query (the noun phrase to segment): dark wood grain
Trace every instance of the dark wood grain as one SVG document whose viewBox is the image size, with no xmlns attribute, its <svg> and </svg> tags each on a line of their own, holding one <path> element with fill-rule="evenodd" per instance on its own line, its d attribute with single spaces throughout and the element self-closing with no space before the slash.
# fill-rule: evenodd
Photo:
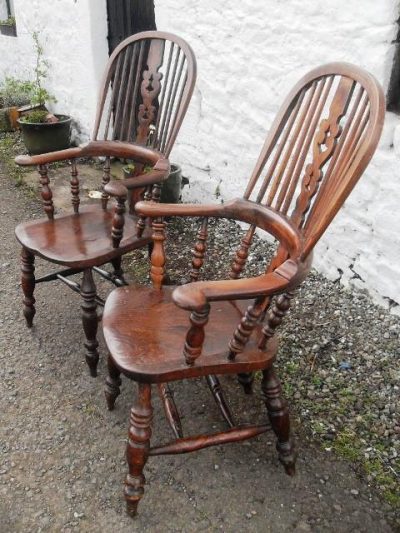
<svg viewBox="0 0 400 533">
<path fill-rule="evenodd" d="M 249 302 L 216 302 L 211 305 L 209 323 L 206 329 L 206 335 L 202 353 L 194 365 L 187 365 L 182 353 L 186 333 L 190 324 L 188 312 L 176 307 L 172 299 L 174 288 L 169 286 L 159 290 L 137 285 L 132 285 L 114 290 L 107 299 L 103 317 L 103 331 L 112 359 L 117 367 L 127 376 L 140 381 L 148 381 L 156 383 L 189 377 L 197 377 L 215 373 L 221 374 L 238 372 L 244 372 L 264 368 L 273 362 L 277 345 L 275 339 L 271 339 L 266 350 L 262 351 L 257 348 L 257 338 L 261 340 L 262 328 L 258 326 L 258 336 L 249 342 L 244 353 L 239 355 L 234 363 L 228 359 L 229 350 L 227 341 L 232 334 L 232 325 L 239 321 Z M 135 355 L 132 355 L 132 339 L 134 339 Z M 122 317 L 119 313 L 119 309 L 125 309 Z"/>
<path fill-rule="evenodd" d="M 193 52 L 185 41 L 171 34 L 153 31 L 134 35 L 119 44 L 112 54 L 106 67 L 100 92 L 92 140 L 80 146 L 56 152 L 32 156 L 26 155 L 16 157 L 16 164 L 23 166 L 38 166 L 43 206 L 47 219 L 29 221 L 18 225 L 16 235 L 23 248 L 22 263 L 22 284 L 24 295 L 24 314 L 28 327 L 32 326 L 35 311 L 33 258 L 37 255 L 48 261 L 85 272 L 81 286 L 63 276 L 43 276 L 42 281 L 60 279 L 76 292 L 82 291 L 83 303 L 83 326 L 86 333 L 87 358 L 91 374 L 95 376 L 98 357 L 96 336 L 97 322 L 94 326 L 95 306 L 100 300 L 96 294 L 93 279 L 89 281 L 89 270 L 111 261 L 114 271 L 112 276 L 104 275 L 118 286 L 125 283 L 121 262 L 122 255 L 151 243 L 151 229 L 146 220 L 135 217 L 134 203 L 141 197 L 144 189 L 148 188 L 146 199 L 157 199 L 160 190 L 159 183 L 168 177 L 170 170 L 168 156 L 173 146 L 190 102 L 196 78 L 196 63 Z M 98 206 L 80 207 L 78 159 L 92 157 L 104 157 L 101 201 Z M 59 215 L 55 213 L 48 168 L 51 163 L 71 161 L 71 213 Z M 137 169 L 133 178 L 112 181 L 110 171 L 111 157 L 134 162 Z M 153 267 L 154 277 L 161 287 L 163 277 L 163 263 Z M 155 257 L 161 258 L 160 247 L 155 246 Z M 129 215 L 125 213 L 125 202 L 129 198 Z M 110 201 L 110 197 L 116 197 L 116 204 Z"/>
<path fill-rule="evenodd" d="M 103 320 L 104 335 L 113 363 L 118 370 L 141 385 L 142 399 L 135 412 L 146 413 L 145 422 L 135 421 L 129 463 L 138 465 L 132 485 L 136 488 L 127 497 L 128 505 L 137 510 L 137 503 L 143 492 L 142 467 L 148 456 L 192 452 L 208 446 L 233 442 L 256 436 L 266 430 L 267 426 L 235 427 L 218 434 L 207 434 L 183 438 L 148 449 L 150 409 L 149 388 L 151 384 L 205 376 L 222 411 L 225 403 L 216 374 L 239 374 L 239 380 L 250 393 L 255 370 L 261 370 L 263 377 L 261 385 L 271 426 L 276 435 L 278 455 L 289 475 L 294 475 L 296 456 L 290 430 L 288 406 L 282 395 L 282 388 L 273 366 L 277 353 L 276 331 L 288 313 L 295 289 L 304 281 L 311 267 L 313 248 L 362 174 L 376 148 L 382 129 L 385 108 L 382 88 L 371 75 L 353 65 L 334 63 L 317 68 L 303 78 L 290 93 L 273 124 L 250 179 L 243 198 L 216 205 L 171 205 L 140 201 L 135 207 L 142 221 L 149 217 L 153 220 L 155 246 L 151 258 L 151 272 L 154 288 L 136 286 L 117 289 L 107 298 Z M 205 258 L 207 226 L 205 221 L 195 240 L 191 272 L 192 282 L 177 288 L 162 286 L 166 256 L 164 245 L 165 238 L 162 218 L 171 216 L 233 219 L 248 224 L 231 264 L 229 279 L 216 281 L 196 281 Z M 241 278 L 257 230 L 267 231 L 277 242 L 276 252 L 264 271 L 252 278 Z M 171 59 L 172 77 L 180 70 L 179 56 Z M 234 425 L 229 410 L 223 414 L 229 425 Z"/>
<path fill-rule="evenodd" d="M 73 216 L 69 214 L 57 216 L 50 225 L 47 220 L 41 219 L 20 224 L 15 230 L 16 236 L 21 245 L 28 249 L 33 253 L 49 261 L 70 267 L 81 268 L 92 266 L 99 266 L 122 254 L 145 245 L 151 241 L 151 229 L 147 228 L 141 238 L 136 238 L 137 228 L 137 217 L 125 216 L 125 231 L 118 248 L 114 248 L 112 242 L 112 226 L 114 214 L 113 209 L 103 210 L 100 204 L 82 207 L 78 216 Z"/>
</svg>

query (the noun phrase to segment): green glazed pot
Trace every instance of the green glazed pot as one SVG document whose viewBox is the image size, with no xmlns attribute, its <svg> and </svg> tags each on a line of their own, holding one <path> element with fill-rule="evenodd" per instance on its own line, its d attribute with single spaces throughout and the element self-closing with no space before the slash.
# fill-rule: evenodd
<svg viewBox="0 0 400 533">
<path fill-rule="evenodd" d="M 21 129 L 24 143 L 28 151 L 32 155 L 41 154 L 65 149 L 70 147 L 71 129 L 71 123 L 72 119 L 68 116 L 64 115 L 55 115 L 60 121 L 56 123 L 33 123 L 25 122 L 20 119 L 17 121 Z"/>
</svg>

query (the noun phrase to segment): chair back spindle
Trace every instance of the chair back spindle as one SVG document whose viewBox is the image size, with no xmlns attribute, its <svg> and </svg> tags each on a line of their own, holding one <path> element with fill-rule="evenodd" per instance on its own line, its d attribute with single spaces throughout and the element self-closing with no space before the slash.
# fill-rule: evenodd
<svg viewBox="0 0 400 533">
<path fill-rule="evenodd" d="M 380 136 L 384 118 L 384 96 L 381 88 L 372 75 L 354 66 L 343 63 L 333 63 L 318 68 L 306 75 L 293 89 L 276 117 L 250 179 L 244 198 L 269 207 L 288 217 L 300 231 L 304 241 L 303 261 L 310 255 L 315 245 L 359 179 L 373 154 Z M 294 295 L 293 291 L 288 291 L 275 299 L 271 307 L 271 297 L 257 298 L 247 311 L 237 327 L 229 344 L 229 357 L 233 358 L 242 351 L 256 325 L 267 316 L 260 347 L 264 348 L 287 313 Z M 231 280 L 239 278 L 245 266 L 257 225 L 256 220 L 248 229 L 242 239 L 233 259 L 230 275 Z M 288 252 L 281 244 L 266 269 L 267 273 L 275 271 L 288 257 Z"/>
<path fill-rule="evenodd" d="M 71 178 L 70 182 L 71 190 L 71 196 L 72 196 L 71 200 L 74 212 L 77 214 L 79 213 L 80 198 L 79 195 L 80 191 L 79 184 L 78 172 L 76 160 L 71 160 Z"/>
<path fill-rule="evenodd" d="M 184 40 L 165 32 L 150 31 L 133 35 L 121 43 L 114 51 L 110 58 L 103 81 L 94 129 L 93 138 L 112 139 L 146 145 L 158 150 L 168 157 L 172 148 L 181 125 L 193 92 L 196 76 L 196 62 L 192 49 Z"/>
<path fill-rule="evenodd" d="M 372 155 L 379 139 L 384 117 L 384 98 L 381 87 L 371 75 L 351 65 L 338 63 L 323 66 L 306 75 L 291 92 L 276 119 L 261 153 L 245 193 L 245 198 L 270 207 L 287 216 L 300 229 L 305 241 L 304 259 L 311 253 L 313 248 L 362 174 Z M 264 347 L 289 309 L 294 292 L 289 292 L 277 298 L 268 313 L 260 347 Z M 236 330 L 230 344 L 230 356 L 237 352 L 240 345 L 247 341 L 257 322 L 255 316 L 263 317 L 263 313 L 258 313 L 260 303 L 258 299 L 249 310 Z M 256 226 L 251 225 L 241 243 L 232 266 L 231 278 L 237 278 L 244 268 Z M 265 271 L 272 272 L 287 259 L 287 253 L 281 245 Z M 270 298 L 266 297 L 262 307 L 266 310 L 270 304 Z M 259 182 L 264 171 L 264 179 Z"/>
</svg>

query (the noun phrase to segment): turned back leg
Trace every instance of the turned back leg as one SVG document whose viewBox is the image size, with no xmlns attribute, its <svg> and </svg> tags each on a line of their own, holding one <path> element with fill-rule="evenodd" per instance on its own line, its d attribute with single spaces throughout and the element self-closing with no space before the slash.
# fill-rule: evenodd
<svg viewBox="0 0 400 533">
<path fill-rule="evenodd" d="M 33 324 L 33 319 L 36 312 L 35 305 L 35 299 L 33 295 L 35 287 L 35 278 L 34 273 L 35 269 L 34 262 L 35 258 L 33 254 L 26 249 L 22 247 L 21 258 L 21 284 L 24 296 L 23 301 L 23 312 L 28 328 L 31 328 Z"/>
<path fill-rule="evenodd" d="M 108 357 L 108 375 L 105 381 L 105 395 L 107 403 L 108 408 L 110 411 L 114 409 L 116 399 L 120 394 L 120 388 L 121 382 L 119 369 L 115 366 L 112 360 L 110 354 Z"/>
<path fill-rule="evenodd" d="M 277 443 L 277 449 L 279 458 L 285 469 L 287 474 L 291 475 L 295 475 L 295 462 L 296 458 L 293 443 L 290 434 L 290 424 L 288 408 L 286 400 L 282 397 L 282 390 L 280 382 L 273 368 L 271 368 L 263 371 L 263 378 L 261 386 L 264 396 L 270 422 L 273 430 L 278 438 Z"/>
<path fill-rule="evenodd" d="M 113 277 L 120 280 L 125 283 L 124 274 L 122 267 L 122 255 L 111 260 L 112 265 L 114 270 Z"/>
<path fill-rule="evenodd" d="M 129 436 L 127 447 L 126 455 L 129 468 L 129 472 L 126 478 L 124 492 L 127 505 L 127 513 L 134 517 L 137 513 L 138 504 L 144 493 L 145 478 L 143 474 L 143 469 L 147 461 L 149 453 L 151 432 L 151 425 L 153 413 L 151 402 L 151 385 L 147 384 L 139 383 L 136 400 L 131 410 Z"/>
<path fill-rule="evenodd" d="M 82 310 L 82 321 L 84 330 L 86 337 L 85 348 L 86 346 L 86 360 L 89 367 L 91 376 L 96 377 L 97 375 L 97 368 L 99 357 L 97 335 L 98 324 L 96 296 L 96 288 L 91 269 L 85 269 L 83 275 L 83 279 L 81 287 L 81 292 L 82 302 L 81 306 Z"/>
<path fill-rule="evenodd" d="M 238 381 L 242 386 L 244 390 L 245 394 L 252 394 L 253 392 L 254 373 L 253 372 L 250 372 L 246 373 L 240 373 L 236 376 L 238 377 Z"/>
</svg>

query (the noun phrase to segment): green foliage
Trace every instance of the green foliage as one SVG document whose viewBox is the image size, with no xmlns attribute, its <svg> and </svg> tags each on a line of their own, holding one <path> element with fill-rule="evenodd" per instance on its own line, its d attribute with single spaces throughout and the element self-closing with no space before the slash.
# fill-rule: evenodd
<svg viewBox="0 0 400 533">
<path fill-rule="evenodd" d="M 0 85 L 0 107 L 10 107 L 14 106 L 18 107 L 26 104 L 30 102 L 31 98 L 32 86 L 32 82 L 28 81 L 20 80 L 16 78 L 12 77 L 6 77 L 4 81 Z"/>
<path fill-rule="evenodd" d="M 2 25 L 11 26 L 15 26 L 16 24 L 16 22 L 15 17 L 11 16 L 4 20 L 1 20 L 0 23 Z"/>
<path fill-rule="evenodd" d="M 131 174 L 133 173 L 136 167 L 135 164 L 131 163 L 129 164 L 128 164 L 123 167 L 123 171 L 126 173 Z"/>
<path fill-rule="evenodd" d="M 40 110 L 35 110 L 28 113 L 21 118 L 21 122 L 23 122 L 37 124 L 45 123 L 46 122 L 46 118 L 48 114 L 48 111 Z"/>
<path fill-rule="evenodd" d="M 133 174 L 136 168 L 136 165 L 132 163 L 129 163 L 123 167 L 123 171 L 129 174 Z M 143 173 L 145 174 L 150 172 L 154 169 L 151 166 L 147 165 L 143 168 Z"/>
<path fill-rule="evenodd" d="M 34 69 L 34 74 L 35 78 L 32 84 L 30 96 L 30 101 L 32 105 L 39 105 L 44 106 L 48 102 L 56 102 L 56 98 L 46 90 L 43 85 L 48 75 L 49 64 L 44 58 L 44 50 L 39 38 L 39 32 L 36 31 L 32 33 L 36 55 L 36 61 Z"/>
<path fill-rule="evenodd" d="M 48 75 L 48 70 L 49 66 L 47 61 L 43 58 L 43 47 L 39 38 L 39 34 L 36 30 L 32 35 L 36 56 L 34 70 L 33 68 L 34 77 L 34 81 L 22 80 L 11 77 L 6 77 L 4 81 L 0 86 L 0 106 L 4 107 L 19 106 L 30 103 L 33 106 L 45 106 L 45 103 L 56 102 L 55 97 L 48 92 L 44 85 L 46 79 Z"/>
<path fill-rule="evenodd" d="M 0 135 L 0 163 L 2 163 L 6 174 L 13 179 L 14 179 L 17 187 L 24 185 L 23 175 L 26 170 L 22 167 L 17 166 L 14 161 L 14 156 L 22 152 L 22 148 L 19 142 L 19 135 L 12 133 L 5 133 Z"/>
<path fill-rule="evenodd" d="M 360 443 L 355 433 L 349 429 L 345 429 L 338 434 L 336 439 L 334 442 L 333 447 L 338 454 L 347 459 L 351 461 L 358 461 L 361 457 Z"/>
</svg>

